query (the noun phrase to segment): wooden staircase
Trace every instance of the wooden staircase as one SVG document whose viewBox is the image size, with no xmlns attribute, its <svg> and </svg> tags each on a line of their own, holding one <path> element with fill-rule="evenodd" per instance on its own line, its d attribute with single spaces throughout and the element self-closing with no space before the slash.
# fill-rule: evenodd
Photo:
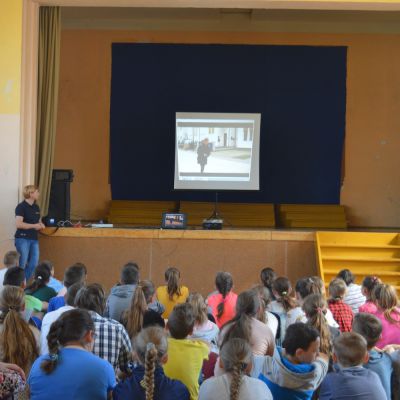
<svg viewBox="0 0 400 400">
<path fill-rule="evenodd" d="M 400 294 L 400 233 L 334 232 L 316 232 L 316 243 L 317 259 L 320 276 L 327 285 L 337 274 L 342 269 L 350 269 L 354 274 L 359 284 L 366 275 L 376 275 L 383 281 L 394 286 Z"/>
<path fill-rule="evenodd" d="M 278 217 L 279 219 L 279 226 L 287 228 L 302 228 L 347 229 L 347 223 L 344 206 L 338 205 L 318 205 L 282 204 L 277 206 Z"/>
</svg>

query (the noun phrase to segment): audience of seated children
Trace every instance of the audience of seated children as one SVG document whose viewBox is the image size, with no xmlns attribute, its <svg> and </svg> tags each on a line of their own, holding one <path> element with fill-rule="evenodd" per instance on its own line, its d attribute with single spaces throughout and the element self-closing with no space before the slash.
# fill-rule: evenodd
<svg viewBox="0 0 400 400">
<path fill-rule="evenodd" d="M 266 324 L 271 330 L 275 338 L 277 334 L 279 326 L 279 322 L 277 316 L 268 310 L 268 308 L 272 300 L 269 296 L 270 296 L 269 291 L 264 285 L 258 285 L 253 288 L 259 294 L 260 306 L 259 311 L 257 317 L 258 320 Z"/>
<path fill-rule="evenodd" d="M 260 302 L 258 294 L 255 290 L 249 290 L 241 293 L 238 297 L 236 305 L 236 313 L 235 317 L 221 328 L 219 340 L 220 348 L 226 342 L 233 338 L 241 338 L 247 340 L 251 347 L 253 354 L 262 355 L 273 355 L 275 347 L 275 339 L 271 330 L 268 326 L 257 319 L 257 317 L 260 307 Z"/>
<path fill-rule="evenodd" d="M 180 304 L 185 302 L 189 295 L 189 289 L 185 286 L 181 285 L 180 280 L 180 271 L 176 268 L 172 267 L 165 270 L 165 279 L 166 285 L 158 287 L 156 292 L 158 301 L 166 308 L 162 315 L 167 320 L 175 305 Z"/>
<path fill-rule="evenodd" d="M 94 342 L 93 353 L 101 358 L 106 359 L 116 371 L 118 367 L 123 372 L 130 373 L 130 364 L 132 357 L 132 350 L 131 341 L 128 334 L 122 324 L 116 321 L 102 317 L 105 306 L 105 295 L 104 290 L 100 284 L 91 284 L 81 288 L 76 295 L 75 306 L 80 309 L 87 310 L 93 320 L 96 339 Z"/>
<path fill-rule="evenodd" d="M 382 334 L 376 345 L 378 348 L 382 349 L 387 345 L 400 344 L 400 312 L 399 303 L 396 291 L 393 286 L 385 284 L 381 284 L 376 286 L 373 292 L 373 296 L 377 306 L 377 311 L 373 314 L 381 321 L 382 327 Z"/>
<path fill-rule="evenodd" d="M 362 366 L 373 371 L 379 376 L 388 400 L 391 400 L 391 382 L 393 369 L 391 357 L 387 353 L 377 350 L 375 346 L 381 336 L 382 330 L 382 325 L 379 319 L 374 315 L 366 313 L 358 313 L 354 318 L 352 327 L 353 331 L 361 335 L 367 341 L 368 361 Z"/>
<path fill-rule="evenodd" d="M 4 279 L 6 273 L 9 268 L 18 266 L 18 262 L 19 256 L 17 252 L 15 251 L 8 251 L 4 256 L 3 262 L 4 264 L 4 268 L 0 269 L 0 291 L 3 287 L 3 283 Z"/>
<path fill-rule="evenodd" d="M 0 357 L 1 361 L 15 364 L 22 368 L 27 377 L 33 363 L 39 355 L 39 349 L 40 335 L 37 328 L 27 323 L 24 319 L 23 315 L 25 307 L 24 292 L 22 289 L 14 286 L 5 286 L 0 293 Z M 15 399 L 23 399 L 27 398 L 27 394 L 23 392 L 16 395 Z"/>
<path fill-rule="evenodd" d="M 130 308 L 124 311 L 122 315 L 121 322 L 125 327 L 131 339 L 132 340 L 141 330 L 143 328 L 150 326 L 157 325 L 163 328 L 165 327 L 165 323 L 160 314 L 153 310 L 149 309 L 149 304 L 154 300 L 155 290 L 153 283 L 147 280 L 144 280 L 137 284 L 134 294 L 132 298 Z"/>
<path fill-rule="evenodd" d="M 350 306 L 354 314 L 359 313 L 359 307 L 365 303 L 366 299 L 361 290 L 361 286 L 355 283 L 355 277 L 351 271 L 347 269 L 343 269 L 338 273 L 337 278 L 342 279 L 345 283 L 347 287 L 346 294 L 344 298 L 344 302 Z"/>
<path fill-rule="evenodd" d="M 49 354 L 40 356 L 33 365 L 28 380 L 31 398 L 33 400 L 78 399 L 102 399 L 106 400 L 116 384 L 114 370 L 108 362 L 91 353 L 95 340 L 95 326 L 90 314 L 83 310 L 75 309 L 63 313 L 51 326 L 48 336 L 48 342 Z"/>
<path fill-rule="evenodd" d="M 227 322 L 232 319 L 235 315 L 235 310 L 237 299 L 237 294 L 233 292 L 233 279 L 231 274 L 227 272 L 217 272 L 215 280 L 215 285 L 217 292 L 211 294 L 207 299 L 207 303 L 209 307 L 219 329 Z"/>
<path fill-rule="evenodd" d="M 63 288 L 56 297 L 54 297 L 49 301 L 48 312 L 51 312 L 65 306 L 65 296 L 69 288 L 76 283 L 85 283 L 87 274 L 87 270 L 85 265 L 81 263 L 77 263 L 67 268 L 64 274 Z"/>
<path fill-rule="evenodd" d="M 138 399 L 142 399 L 151 400 L 155 399 L 172 400 L 189 400 L 190 396 L 189 391 L 183 383 L 177 380 L 170 379 L 165 375 L 162 367 L 168 359 L 168 344 L 166 332 L 160 327 L 153 326 L 141 330 L 134 340 L 134 346 L 136 357 L 139 363 L 134 368 L 131 376 L 118 384 L 113 391 L 113 400 Z"/>
<path fill-rule="evenodd" d="M 120 282 L 112 288 L 107 299 L 105 312 L 104 316 L 115 320 L 122 323 L 122 313 L 129 308 L 137 285 L 139 281 L 139 268 L 137 264 L 132 262 L 129 262 L 123 266 L 120 276 Z"/>
<path fill-rule="evenodd" d="M 354 315 L 350 306 L 346 304 L 343 300 L 345 296 L 347 288 L 345 283 L 341 278 L 336 278 L 330 282 L 329 287 L 329 295 L 328 306 L 335 320 L 338 324 L 341 332 L 350 332 Z"/>
<path fill-rule="evenodd" d="M 40 354 L 48 354 L 47 338 L 50 328 L 53 322 L 57 320 L 63 313 L 70 310 L 74 308 L 75 304 L 75 299 L 78 292 L 84 285 L 82 282 L 78 282 L 69 287 L 65 296 L 65 306 L 58 308 L 57 310 L 46 313 L 42 321 L 40 335 Z"/>
<path fill-rule="evenodd" d="M 168 360 L 163 366 L 165 374 L 170 378 L 179 380 L 188 388 L 191 400 L 197 400 L 199 391 L 199 382 L 200 374 L 204 360 L 208 360 L 209 349 L 208 345 L 202 341 L 187 339 L 193 332 L 195 321 L 192 306 L 188 303 L 176 305 L 169 317 L 167 324 L 167 328 L 170 335 L 168 339 Z"/>
<path fill-rule="evenodd" d="M 382 283 L 378 277 L 374 276 L 367 276 L 362 280 L 361 291 L 366 299 L 365 303 L 359 307 L 359 312 L 368 313 L 374 313 L 377 311 L 377 307 L 373 298 L 372 299 L 372 294 L 376 286 Z"/>
<path fill-rule="evenodd" d="M 304 400 L 311 399 L 314 392 L 320 385 L 328 370 L 328 356 L 319 352 L 320 342 L 319 332 L 314 328 L 307 324 L 299 322 L 291 325 L 287 328 L 285 339 L 283 342 L 283 348 L 277 347 L 273 356 L 254 356 L 254 365 L 250 376 L 263 380 L 268 386 L 272 394 L 274 399 L 297 400 Z"/>
<path fill-rule="evenodd" d="M 51 276 L 50 277 L 49 284 L 48 282 L 47 286 L 54 289 L 57 293 L 61 291 L 63 288 L 64 287 L 62 283 L 54 277 L 55 271 L 53 263 L 50 261 L 46 260 L 42 262 L 42 263 L 47 265 L 50 271 Z"/>
<path fill-rule="evenodd" d="M 252 351 L 250 345 L 246 340 L 238 338 L 233 338 L 223 344 L 221 349 L 219 362 L 221 368 L 224 372 L 221 376 L 210 378 L 204 381 L 200 388 L 199 395 L 199 400 L 212 400 L 216 399 L 221 400 L 272 400 L 272 394 L 266 385 L 260 380 L 248 376 L 252 368 Z"/>
<path fill-rule="evenodd" d="M 7 270 L 4 279 L 4 286 L 8 285 L 18 287 L 24 289 L 26 285 L 25 276 L 25 272 L 23 268 L 17 267 L 12 267 Z M 48 302 L 43 302 L 36 298 L 30 295 L 25 294 L 25 306 L 24 319 L 28 322 L 34 312 L 40 312 L 46 310 L 48 306 Z"/>
<path fill-rule="evenodd" d="M 284 340 L 287 323 L 287 316 L 289 312 L 297 307 L 297 304 L 295 300 L 292 296 L 292 289 L 291 284 L 288 278 L 284 277 L 279 277 L 274 280 L 273 285 L 273 293 L 276 299 L 276 300 L 271 302 L 269 306 L 269 311 L 273 312 L 279 316 L 280 322 L 280 341 Z"/>
<path fill-rule="evenodd" d="M 307 319 L 307 324 L 315 328 L 320 334 L 320 351 L 325 354 L 331 357 L 332 349 L 332 340 L 340 334 L 339 329 L 329 326 L 325 317 L 328 308 L 327 303 L 324 297 L 320 294 L 311 294 L 305 298 L 302 306 L 304 312 Z"/>
<path fill-rule="evenodd" d="M 192 305 L 195 322 L 192 335 L 190 335 L 190 339 L 195 339 L 202 340 L 206 342 L 210 345 L 211 349 L 214 353 L 218 353 L 218 341 L 219 329 L 216 324 L 208 319 L 207 312 L 207 306 L 202 295 L 198 293 L 191 293 L 188 298 L 187 302 Z"/>
<path fill-rule="evenodd" d="M 50 299 L 57 296 L 57 292 L 53 289 L 48 286 L 50 280 L 51 274 L 48 264 L 44 263 L 40 263 L 34 270 L 33 281 L 30 285 L 26 287 L 25 292 L 27 294 L 37 298 L 42 301 L 49 303 Z"/>
<path fill-rule="evenodd" d="M 379 377 L 373 370 L 362 367 L 368 362 L 367 342 L 362 336 L 354 332 L 345 332 L 338 336 L 333 343 L 333 361 L 337 365 L 334 372 L 329 372 L 321 385 L 319 400 L 348 399 L 377 400 L 386 399 L 386 394 Z"/>
<path fill-rule="evenodd" d="M 274 269 L 270 268 L 271 267 L 266 267 L 261 270 L 260 275 L 261 282 L 264 287 L 268 290 L 271 301 L 275 300 L 275 298 L 272 289 L 273 291 L 273 282 L 276 278 L 277 277 L 275 272 Z"/>
</svg>

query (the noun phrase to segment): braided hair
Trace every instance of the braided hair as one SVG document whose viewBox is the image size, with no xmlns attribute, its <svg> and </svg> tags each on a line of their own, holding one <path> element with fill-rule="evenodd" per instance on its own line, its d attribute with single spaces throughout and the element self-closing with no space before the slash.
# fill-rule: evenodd
<svg viewBox="0 0 400 400">
<path fill-rule="evenodd" d="M 225 371 L 231 374 L 230 396 L 230 400 L 239 400 L 239 394 L 243 376 L 252 360 L 252 351 L 250 345 L 246 340 L 238 338 L 232 338 L 223 345 L 220 353 L 220 357 Z"/>
<path fill-rule="evenodd" d="M 94 331 L 95 329 L 93 321 L 88 311 L 81 309 L 74 309 L 64 313 L 51 325 L 49 333 L 47 337 L 49 352 L 49 358 L 41 362 L 41 369 L 47 374 L 51 374 L 57 366 L 59 357 L 60 346 L 64 347 L 71 342 L 81 342 L 83 348 L 85 344 L 82 340 L 88 331 Z"/>
<path fill-rule="evenodd" d="M 161 364 L 162 358 L 167 354 L 168 344 L 166 334 L 162 328 L 154 326 L 151 326 L 140 331 L 140 333 L 134 338 L 134 346 L 140 363 L 145 366 L 145 371 L 143 380 L 140 383 L 145 391 L 145 400 L 153 400 L 155 387 L 154 374 L 156 366 Z"/>
<path fill-rule="evenodd" d="M 216 287 L 218 291 L 222 296 L 222 301 L 218 304 L 217 309 L 217 319 L 221 318 L 224 312 L 224 304 L 226 296 L 227 296 L 232 289 L 233 285 L 233 281 L 232 276 L 230 273 L 226 272 L 218 272 L 216 276 L 215 283 Z"/>
</svg>

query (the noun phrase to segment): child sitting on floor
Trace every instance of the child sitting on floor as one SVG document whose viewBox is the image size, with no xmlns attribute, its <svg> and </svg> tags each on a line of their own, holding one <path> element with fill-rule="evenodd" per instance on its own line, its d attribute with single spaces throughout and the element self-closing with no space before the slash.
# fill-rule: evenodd
<svg viewBox="0 0 400 400">
<path fill-rule="evenodd" d="M 339 325 L 340 332 L 350 332 L 352 327 L 353 315 L 352 309 L 343 300 L 346 293 L 346 284 L 342 279 L 336 278 L 330 282 L 329 287 L 329 294 L 330 298 L 328 301 L 328 306 L 332 313 L 334 318 Z"/>
<path fill-rule="evenodd" d="M 377 307 L 373 299 L 372 298 L 372 294 L 376 286 L 382 283 L 378 277 L 374 276 L 368 276 L 364 278 L 364 279 L 361 286 L 361 291 L 364 296 L 365 296 L 366 300 L 364 304 L 359 307 L 359 312 L 368 313 L 374 313 L 377 311 Z"/>
</svg>

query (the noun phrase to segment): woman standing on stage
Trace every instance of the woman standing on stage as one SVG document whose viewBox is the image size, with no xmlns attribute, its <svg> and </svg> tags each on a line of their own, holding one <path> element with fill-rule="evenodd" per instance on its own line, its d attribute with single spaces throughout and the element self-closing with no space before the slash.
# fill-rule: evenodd
<svg viewBox="0 0 400 400">
<path fill-rule="evenodd" d="M 37 187 L 33 185 L 27 185 L 23 191 L 24 201 L 18 204 L 15 211 L 16 219 L 15 247 L 20 255 L 19 262 L 19 266 L 25 270 L 25 276 L 27 281 L 30 279 L 37 264 L 38 264 L 39 256 L 38 231 L 45 227 L 41 220 L 39 207 L 36 203 L 39 197 L 39 191 Z"/>
</svg>

